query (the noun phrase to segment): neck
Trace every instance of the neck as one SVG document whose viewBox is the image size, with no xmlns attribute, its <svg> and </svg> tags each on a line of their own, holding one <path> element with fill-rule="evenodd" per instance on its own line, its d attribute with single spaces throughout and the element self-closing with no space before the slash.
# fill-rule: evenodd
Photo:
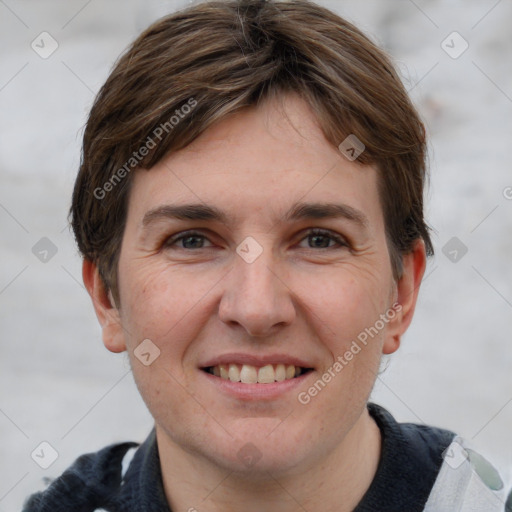
<svg viewBox="0 0 512 512">
<path fill-rule="evenodd" d="M 210 460 L 186 451 L 171 441 L 167 435 L 157 426 L 157 440 L 162 469 L 162 475 L 166 497 L 173 512 L 202 510 L 230 512 L 239 510 L 242 503 L 244 511 L 293 512 L 306 509 L 310 512 L 350 512 L 355 508 L 369 487 L 376 473 L 381 451 L 381 436 L 378 428 L 366 409 L 362 415 L 340 444 L 325 457 L 299 468 L 278 473 L 266 471 L 255 473 L 241 473 L 221 468 Z"/>
</svg>

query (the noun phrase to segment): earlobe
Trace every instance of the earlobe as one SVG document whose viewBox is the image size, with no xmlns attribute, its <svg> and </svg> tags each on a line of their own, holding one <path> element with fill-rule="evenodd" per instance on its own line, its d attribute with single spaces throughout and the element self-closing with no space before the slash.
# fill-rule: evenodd
<svg viewBox="0 0 512 512">
<path fill-rule="evenodd" d="M 394 352 L 399 348 L 401 337 L 405 332 L 411 323 L 415 309 L 420 286 L 423 278 L 426 266 L 426 252 L 423 240 L 417 240 L 411 252 L 403 255 L 403 271 L 402 276 L 398 281 L 396 286 L 397 298 L 396 318 L 390 323 L 386 339 L 383 346 L 383 354 L 390 354 Z"/>
<path fill-rule="evenodd" d="M 382 352 L 387 355 L 391 354 L 398 350 L 400 346 L 401 341 L 401 337 L 399 334 L 395 334 L 386 339 L 384 343 Z"/>
<path fill-rule="evenodd" d="M 124 334 L 121 323 L 119 311 L 115 305 L 111 292 L 106 289 L 100 275 L 96 264 L 88 260 L 84 260 L 82 270 L 83 281 L 93 303 L 96 315 L 101 326 L 103 342 L 106 348 L 112 352 L 118 353 L 126 350 Z"/>
</svg>

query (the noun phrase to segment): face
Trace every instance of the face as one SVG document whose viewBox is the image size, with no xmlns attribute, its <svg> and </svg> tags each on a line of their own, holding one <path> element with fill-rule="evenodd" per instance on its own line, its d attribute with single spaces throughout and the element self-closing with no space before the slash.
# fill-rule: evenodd
<svg viewBox="0 0 512 512">
<path fill-rule="evenodd" d="M 224 468 L 248 471 L 247 457 L 258 458 L 258 469 L 278 471 L 313 463 L 334 450 L 359 422 L 378 371 L 380 355 L 394 351 L 407 324 L 405 309 L 393 305 L 412 292 L 393 280 L 375 169 L 350 161 L 326 140 L 307 105 L 294 96 L 286 96 L 283 105 L 271 102 L 235 115 L 208 130 L 190 146 L 169 156 L 150 170 L 135 171 L 118 269 L 120 308 L 100 311 L 106 345 L 112 351 L 128 350 L 137 386 L 156 422 L 159 442 L 205 459 Z M 406 258 L 405 275 L 412 274 Z"/>
</svg>

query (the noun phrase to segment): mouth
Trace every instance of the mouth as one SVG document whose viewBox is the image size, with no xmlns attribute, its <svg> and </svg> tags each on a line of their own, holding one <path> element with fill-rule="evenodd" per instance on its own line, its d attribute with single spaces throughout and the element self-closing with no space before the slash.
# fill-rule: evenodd
<svg viewBox="0 0 512 512">
<path fill-rule="evenodd" d="M 214 366 L 203 367 L 201 370 L 213 376 L 226 381 L 245 384 L 272 384 L 292 380 L 311 372 L 313 368 L 302 367 L 290 364 L 279 363 L 277 364 L 267 364 L 263 366 L 256 366 L 248 364 L 243 364 L 229 363 L 227 364 L 221 364 Z"/>
</svg>

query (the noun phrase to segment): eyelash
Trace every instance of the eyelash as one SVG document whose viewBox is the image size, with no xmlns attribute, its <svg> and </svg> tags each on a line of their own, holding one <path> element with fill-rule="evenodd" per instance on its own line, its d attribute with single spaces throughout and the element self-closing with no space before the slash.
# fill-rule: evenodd
<svg viewBox="0 0 512 512">
<path fill-rule="evenodd" d="M 307 232 L 305 236 L 301 240 L 301 241 L 309 237 L 320 236 L 328 238 L 336 242 L 341 247 L 349 247 L 348 242 L 342 237 L 337 235 L 330 231 L 316 228 L 313 228 Z M 171 237 L 165 240 L 164 245 L 165 248 L 169 248 L 181 240 L 183 240 L 192 237 L 198 237 L 207 239 L 206 235 L 197 231 L 187 231 Z M 204 249 L 203 247 L 196 249 L 187 249 L 182 247 L 179 249 L 188 250 L 195 250 Z M 328 250 L 329 249 L 335 249 L 336 247 L 319 248 L 318 249 Z"/>
</svg>

